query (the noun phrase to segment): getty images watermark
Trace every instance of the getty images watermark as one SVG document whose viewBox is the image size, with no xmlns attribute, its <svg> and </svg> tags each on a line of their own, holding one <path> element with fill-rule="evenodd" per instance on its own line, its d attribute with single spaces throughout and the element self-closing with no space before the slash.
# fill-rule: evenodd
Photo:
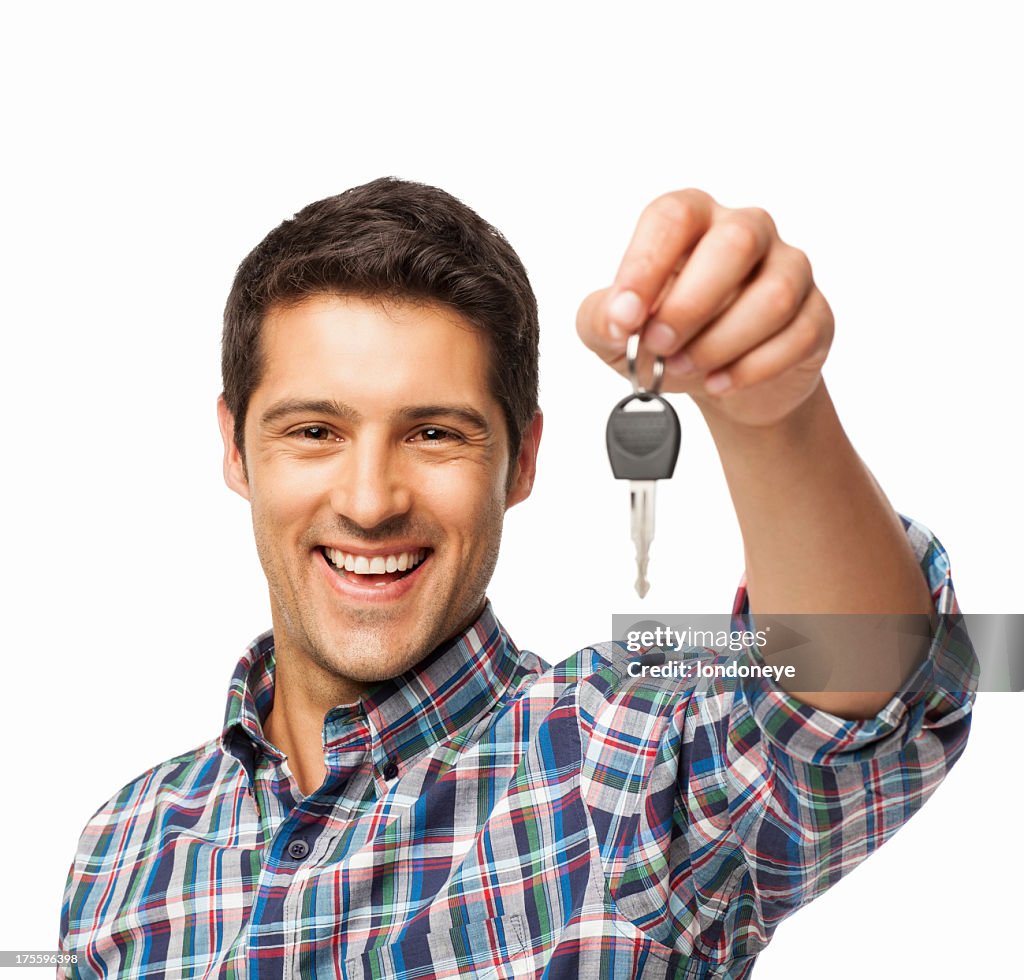
<svg viewBox="0 0 1024 980">
<path fill-rule="evenodd" d="M 764 615 L 682 614 L 612 615 L 613 638 L 623 649 L 624 671 L 631 677 L 671 683 L 704 681 L 774 683 L 794 691 L 817 692 L 892 691 L 1024 691 L 1024 614 L 968 614 L 952 613 L 925 615 Z"/>
<path fill-rule="evenodd" d="M 767 646 L 770 628 L 755 630 L 695 629 L 691 624 L 681 630 L 658 624 L 652 629 L 626 629 L 624 643 L 628 652 L 639 653 L 652 649 L 681 653 L 687 650 L 708 649 L 728 651 L 735 653 L 750 649 L 762 650 Z M 668 678 L 690 680 L 705 678 L 767 678 L 776 682 L 796 679 L 796 667 L 791 664 L 772 664 L 764 662 L 743 662 L 736 658 L 721 662 L 697 658 L 668 660 L 661 658 L 653 661 L 640 658 L 627 662 L 627 672 L 630 677 Z"/>
</svg>

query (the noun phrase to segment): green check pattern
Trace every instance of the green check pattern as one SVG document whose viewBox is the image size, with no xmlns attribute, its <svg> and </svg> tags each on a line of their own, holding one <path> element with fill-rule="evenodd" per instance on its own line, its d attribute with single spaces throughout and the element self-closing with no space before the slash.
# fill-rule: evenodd
<svg viewBox="0 0 1024 980">
<path fill-rule="evenodd" d="M 57 975 L 81 978 L 559 978 L 744 978 L 782 920 L 831 886 L 895 833 L 926 802 L 963 750 L 969 729 L 975 666 L 968 641 L 948 624 L 956 609 L 946 554 L 925 527 L 904 521 L 940 615 L 929 656 L 903 690 L 873 719 L 849 722 L 803 704 L 768 682 L 656 681 L 628 676 L 629 655 L 617 643 L 587 647 L 554 667 L 514 645 L 488 605 L 478 621 L 406 673 L 327 713 L 322 734 L 328 778 L 305 798 L 262 728 L 274 698 L 274 642 L 270 633 L 257 638 L 239 662 L 232 679 L 223 729 L 217 737 L 140 775 L 97 810 L 84 829 L 69 873 L 60 918 L 59 948 L 79 957 Z M 746 610 L 742 588 L 733 612 Z"/>
</svg>

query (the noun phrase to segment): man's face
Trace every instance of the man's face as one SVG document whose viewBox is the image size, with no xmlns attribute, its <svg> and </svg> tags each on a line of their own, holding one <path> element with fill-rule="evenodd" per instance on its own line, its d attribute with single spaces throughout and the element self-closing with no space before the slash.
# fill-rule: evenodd
<svg viewBox="0 0 1024 980">
<path fill-rule="evenodd" d="M 227 484 L 250 500 L 257 548 L 268 581 L 277 651 L 307 660 L 341 682 L 362 684 L 397 676 L 477 618 L 496 563 L 505 509 L 530 493 L 541 426 L 539 413 L 516 460 L 510 461 L 504 414 L 487 384 L 488 351 L 480 334 L 454 312 L 431 305 L 384 303 L 348 297 L 317 296 L 267 315 L 262 331 L 263 378 L 250 400 L 245 426 L 245 468 L 234 446 L 231 415 L 220 401 Z"/>
</svg>

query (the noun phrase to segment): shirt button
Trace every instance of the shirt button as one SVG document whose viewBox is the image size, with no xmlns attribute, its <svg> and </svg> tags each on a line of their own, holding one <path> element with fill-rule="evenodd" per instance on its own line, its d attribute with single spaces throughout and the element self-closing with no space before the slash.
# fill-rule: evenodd
<svg viewBox="0 0 1024 980">
<path fill-rule="evenodd" d="M 398 773 L 398 767 L 393 761 L 389 760 L 384 766 L 382 771 L 385 779 L 393 779 Z"/>
<path fill-rule="evenodd" d="M 308 855 L 310 848 L 309 844 L 304 839 L 294 839 L 287 845 L 287 852 L 290 857 L 296 860 L 300 860 Z"/>
</svg>

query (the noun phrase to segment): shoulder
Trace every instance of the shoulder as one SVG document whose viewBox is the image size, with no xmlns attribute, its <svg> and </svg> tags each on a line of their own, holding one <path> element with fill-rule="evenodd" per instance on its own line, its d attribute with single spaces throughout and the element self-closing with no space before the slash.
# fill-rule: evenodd
<svg viewBox="0 0 1024 980">
<path fill-rule="evenodd" d="M 700 679 L 699 665 L 727 660 L 709 649 L 688 649 L 684 658 L 667 657 L 658 651 L 629 651 L 622 642 L 601 642 L 582 648 L 563 661 L 547 668 L 537 679 L 530 689 L 539 695 L 546 693 L 563 704 L 571 699 L 577 709 L 584 732 L 642 730 L 649 736 L 672 720 L 682 725 L 682 718 L 695 694 L 729 696 L 721 687 Z"/>
<path fill-rule="evenodd" d="M 240 768 L 222 751 L 219 737 L 164 761 L 128 781 L 93 813 L 81 833 L 65 886 L 61 917 L 62 943 L 89 933 L 116 903 L 142 880 L 162 881 L 170 874 L 179 854 L 176 843 L 192 841 L 197 833 L 206 838 L 231 830 L 234 798 L 241 785 L 238 778 Z"/>
<path fill-rule="evenodd" d="M 121 855 L 140 844 L 165 822 L 164 814 L 196 813 L 216 793 L 225 776 L 224 755 L 218 738 L 213 738 L 198 746 L 155 765 L 127 782 L 92 814 L 81 834 L 76 855 L 76 866 L 87 860 L 92 872 L 98 870 L 97 864 L 117 863 Z"/>
</svg>

